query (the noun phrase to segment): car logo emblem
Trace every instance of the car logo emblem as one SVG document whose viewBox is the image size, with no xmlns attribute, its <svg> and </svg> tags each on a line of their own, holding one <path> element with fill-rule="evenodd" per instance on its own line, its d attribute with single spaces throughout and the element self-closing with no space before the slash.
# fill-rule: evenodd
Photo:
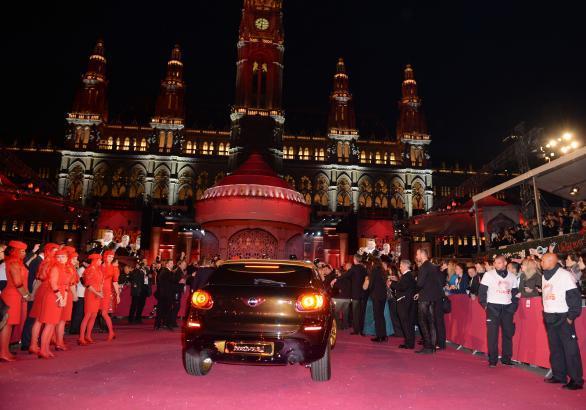
<svg viewBox="0 0 586 410">
<path fill-rule="evenodd" d="M 249 297 L 245 302 L 248 306 L 253 307 L 259 306 L 261 304 L 266 300 L 262 298 L 253 297 Z"/>
</svg>

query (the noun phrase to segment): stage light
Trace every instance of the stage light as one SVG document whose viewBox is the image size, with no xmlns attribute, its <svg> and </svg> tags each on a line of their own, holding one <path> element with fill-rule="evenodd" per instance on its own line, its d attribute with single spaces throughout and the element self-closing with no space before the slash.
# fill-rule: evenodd
<svg viewBox="0 0 586 410">
<path fill-rule="evenodd" d="M 570 191 L 570 195 L 574 196 L 578 194 L 579 190 L 580 189 L 576 186 L 575 186 L 573 187 L 572 187 Z"/>
<path fill-rule="evenodd" d="M 573 134 L 569 132 L 567 132 L 562 135 L 562 138 L 567 141 L 571 140 L 573 138 Z"/>
<path fill-rule="evenodd" d="M 579 144 L 577 141 L 572 141 L 570 145 L 571 147 L 571 148 L 575 149 L 578 148 Z"/>
</svg>

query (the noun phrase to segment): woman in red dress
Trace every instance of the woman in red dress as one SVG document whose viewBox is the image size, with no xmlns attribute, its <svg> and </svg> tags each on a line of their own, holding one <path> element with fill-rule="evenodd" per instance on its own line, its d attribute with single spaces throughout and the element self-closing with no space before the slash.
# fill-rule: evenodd
<svg viewBox="0 0 586 410">
<path fill-rule="evenodd" d="M 110 250 L 103 253 L 103 259 L 104 262 L 102 266 L 103 278 L 103 297 L 101 301 L 101 307 L 100 305 L 101 314 L 108 328 L 109 334 L 107 340 L 108 341 L 114 340 L 115 336 L 111 319 L 108 313 L 110 308 L 110 307 L 114 290 L 117 302 L 120 303 L 118 282 L 119 272 L 118 268 L 112 264 L 114 257 L 114 251 Z"/>
<path fill-rule="evenodd" d="M 55 326 L 59 323 L 63 309 L 67 302 L 69 283 L 69 272 L 66 266 L 68 258 L 68 253 L 64 250 L 58 250 L 55 255 L 55 263 L 49 268 L 48 281 L 50 288 L 45 292 L 42 303 L 41 312 L 39 318 L 40 322 L 45 325 L 41 337 L 41 346 L 38 354 L 39 358 L 49 359 L 55 356 L 50 351 L 50 342 L 54 332 Z"/>
<path fill-rule="evenodd" d="M 67 321 L 70 321 L 72 316 L 73 302 L 77 300 L 77 284 L 79 280 L 77 273 L 78 259 L 78 255 L 72 247 L 66 247 L 62 248 L 68 253 L 68 261 L 66 265 L 67 273 L 69 282 L 67 292 L 67 302 L 61 313 L 61 317 L 56 329 L 56 341 L 55 346 L 56 350 L 63 350 L 61 351 L 69 350 L 64 341 L 65 325 Z"/>
<path fill-rule="evenodd" d="M 101 267 L 101 254 L 92 254 L 87 257 L 92 262 L 85 270 L 83 274 L 83 283 L 86 288 L 84 302 L 84 317 L 80 326 L 80 336 L 78 342 L 79 345 L 86 345 L 94 343 L 91 335 L 98 312 L 100 308 L 103 297 L 102 289 L 103 287 L 103 275 Z"/>
<path fill-rule="evenodd" d="M 23 262 L 27 245 L 25 243 L 17 241 L 9 241 L 8 256 L 5 261 L 6 265 L 7 285 L 0 296 L 5 304 L 9 306 L 7 323 L 0 333 L 0 361 L 14 361 L 15 357 L 9 352 L 9 344 L 13 326 L 20 324 L 23 313 L 26 313 L 26 302 L 31 298 L 28 288 L 28 271 Z"/>
<path fill-rule="evenodd" d="M 54 264 L 54 256 L 60 246 L 54 243 L 46 243 L 43 254 L 44 259 L 39 267 L 33 286 L 32 294 L 33 300 L 33 305 L 29 316 L 36 319 L 32 327 L 31 334 L 31 341 L 29 349 L 29 353 L 34 354 L 38 354 L 39 350 L 39 340 L 42 324 L 39 320 L 44 294 L 49 288 L 48 279 L 49 268 Z"/>
</svg>

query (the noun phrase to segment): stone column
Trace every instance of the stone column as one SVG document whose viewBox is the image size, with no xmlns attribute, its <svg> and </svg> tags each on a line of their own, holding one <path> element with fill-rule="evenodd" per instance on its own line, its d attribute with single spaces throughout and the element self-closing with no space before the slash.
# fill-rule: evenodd
<svg viewBox="0 0 586 410">
<path fill-rule="evenodd" d="M 333 212 L 337 211 L 336 210 L 337 202 L 337 187 L 335 186 L 329 186 L 328 190 L 329 206 L 329 210 Z"/>
<path fill-rule="evenodd" d="M 178 181 L 176 178 L 172 178 L 169 180 L 169 184 L 168 201 L 168 205 L 173 205 L 178 202 L 177 201 L 177 187 Z"/>
</svg>

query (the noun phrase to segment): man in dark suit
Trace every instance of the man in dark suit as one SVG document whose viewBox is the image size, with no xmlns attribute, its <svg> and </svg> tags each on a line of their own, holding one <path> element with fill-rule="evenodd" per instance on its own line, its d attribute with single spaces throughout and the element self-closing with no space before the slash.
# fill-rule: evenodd
<svg viewBox="0 0 586 410">
<path fill-rule="evenodd" d="M 400 324 L 404 337 L 404 343 L 399 346 L 399 348 L 406 349 L 413 349 L 415 345 L 415 339 L 414 324 L 412 315 L 413 297 L 416 291 L 416 282 L 411 269 L 411 261 L 407 260 L 402 260 L 399 265 L 400 277 L 395 276 L 391 276 L 391 288 L 396 291 L 397 309 Z"/>
<path fill-rule="evenodd" d="M 478 297 L 480 284 L 481 279 L 477 272 L 476 267 L 470 266 L 467 270 L 468 275 L 469 279 L 468 287 L 468 291 L 470 298 L 474 300 Z"/>
<path fill-rule="evenodd" d="M 353 329 L 352 335 L 362 334 L 363 332 L 365 310 L 366 308 L 365 293 L 363 287 L 364 281 L 368 274 L 366 268 L 361 262 L 361 255 L 356 254 L 353 258 L 353 265 L 348 271 L 341 276 L 341 278 L 349 278 L 351 282 L 352 325 Z"/>
<path fill-rule="evenodd" d="M 376 342 L 383 342 L 387 340 L 386 329 L 386 321 L 384 315 L 384 311 L 387 298 L 386 273 L 380 260 L 375 260 L 372 270 L 369 276 L 369 288 L 368 286 L 369 295 L 372 300 L 374 321 L 376 336 L 370 340 Z"/>
<path fill-rule="evenodd" d="M 443 284 L 440 278 L 441 275 L 437 266 L 433 265 L 429 260 L 429 252 L 422 248 L 417 250 L 416 255 L 416 260 L 419 267 L 417 281 L 417 286 L 418 292 L 413 298 L 418 301 L 418 320 L 423 340 L 424 348 L 415 353 L 429 354 L 434 353 L 437 341 L 436 322 L 436 305 L 440 303 L 443 296 Z"/>
<path fill-rule="evenodd" d="M 142 313 L 146 302 L 146 298 L 150 295 L 150 281 L 146 265 L 144 261 L 137 264 L 134 269 L 130 274 L 131 296 L 131 304 L 129 314 L 129 323 L 142 323 Z"/>
</svg>

